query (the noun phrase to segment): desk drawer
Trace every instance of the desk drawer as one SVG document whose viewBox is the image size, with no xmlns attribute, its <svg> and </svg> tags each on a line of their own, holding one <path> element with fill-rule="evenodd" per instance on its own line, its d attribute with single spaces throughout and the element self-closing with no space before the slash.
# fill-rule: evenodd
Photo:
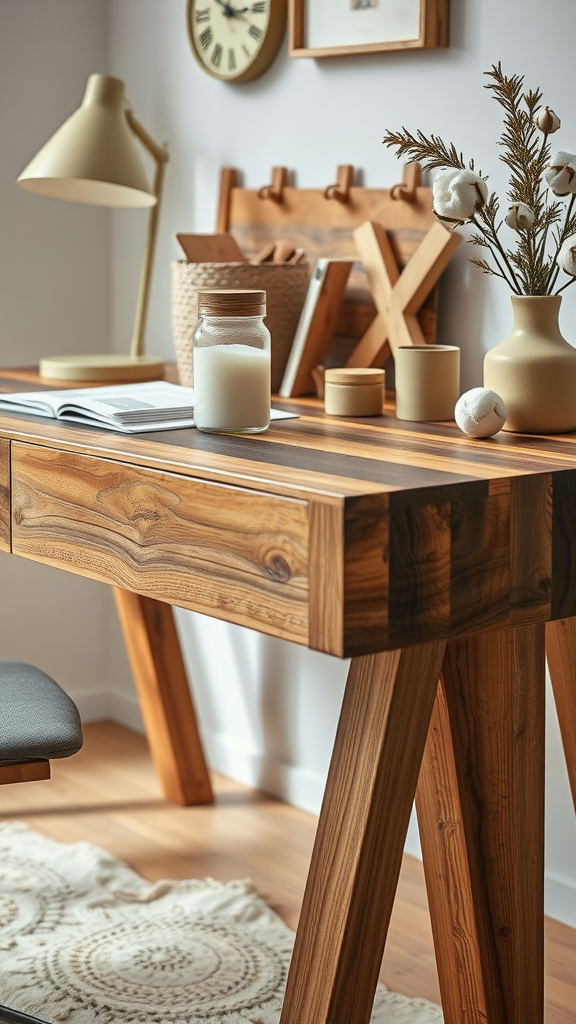
<svg viewBox="0 0 576 1024">
<path fill-rule="evenodd" d="M 305 502 L 223 485 L 22 443 L 12 443 L 13 504 L 13 552 L 138 593 L 304 643 L 308 640 L 308 508 Z"/>
<path fill-rule="evenodd" d="M 0 550 L 10 551 L 10 442 L 6 440 L 0 440 Z"/>
</svg>

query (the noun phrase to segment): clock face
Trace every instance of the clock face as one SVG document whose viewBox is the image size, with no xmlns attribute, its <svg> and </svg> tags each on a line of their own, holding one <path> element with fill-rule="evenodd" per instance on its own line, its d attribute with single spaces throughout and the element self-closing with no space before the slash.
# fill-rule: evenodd
<svg viewBox="0 0 576 1024">
<path fill-rule="evenodd" d="M 280 45 L 286 20 L 286 0 L 188 0 L 188 30 L 193 51 L 202 68 L 214 77 L 227 81 L 247 81 L 259 76 L 272 61 Z"/>
</svg>

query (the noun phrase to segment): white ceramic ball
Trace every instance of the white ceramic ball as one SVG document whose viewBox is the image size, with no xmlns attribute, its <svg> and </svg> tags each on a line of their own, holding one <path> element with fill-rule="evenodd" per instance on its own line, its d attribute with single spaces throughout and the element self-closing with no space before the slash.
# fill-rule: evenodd
<svg viewBox="0 0 576 1024">
<path fill-rule="evenodd" d="M 507 414 L 506 406 L 498 394 L 486 388 L 477 387 L 468 391 L 461 396 L 456 404 L 454 414 L 456 423 L 465 434 L 475 438 L 488 438 L 500 431 L 504 424 Z"/>
</svg>

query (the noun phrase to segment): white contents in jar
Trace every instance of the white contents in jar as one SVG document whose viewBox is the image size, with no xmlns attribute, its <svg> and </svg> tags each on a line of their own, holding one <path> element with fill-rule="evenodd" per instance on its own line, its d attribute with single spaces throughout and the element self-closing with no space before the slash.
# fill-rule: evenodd
<svg viewBox="0 0 576 1024">
<path fill-rule="evenodd" d="M 194 348 L 194 417 L 196 425 L 200 429 L 220 431 L 258 431 L 266 428 L 270 423 L 271 365 L 269 352 L 248 345 L 230 344 Z"/>
</svg>

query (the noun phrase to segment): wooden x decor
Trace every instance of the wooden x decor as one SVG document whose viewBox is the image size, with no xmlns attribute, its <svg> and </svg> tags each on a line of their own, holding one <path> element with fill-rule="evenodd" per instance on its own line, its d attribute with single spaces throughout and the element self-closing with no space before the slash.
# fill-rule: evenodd
<svg viewBox="0 0 576 1024">
<path fill-rule="evenodd" d="M 354 231 L 354 238 L 364 266 L 378 314 L 348 359 L 347 365 L 360 367 L 383 366 L 389 356 L 398 346 L 425 345 L 426 341 L 417 318 L 417 314 L 425 300 L 436 284 L 462 240 L 461 236 L 437 222 L 428 231 L 420 245 L 403 270 L 400 270 L 385 228 L 380 224 L 368 221 Z"/>
</svg>

